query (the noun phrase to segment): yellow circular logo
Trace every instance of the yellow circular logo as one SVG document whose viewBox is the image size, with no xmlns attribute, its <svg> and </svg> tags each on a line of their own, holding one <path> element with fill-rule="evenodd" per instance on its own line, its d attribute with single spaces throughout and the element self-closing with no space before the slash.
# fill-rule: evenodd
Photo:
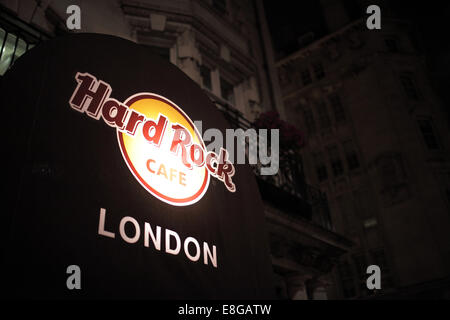
<svg viewBox="0 0 450 320">
<path fill-rule="evenodd" d="M 130 170 L 141 185 L 157 198 L 172 205 L 182 206 L 192 204 L 201 199 L 209 186 L 209 173 L 205 165 L 205 148 L 203 140 L 189 117 L 175 104 L 169 100 L 159 95 L 147 93 L 140 93 L 129 98 L 124 104 L 128 106 L 130 113 L 130 120 L 136 121 L 133 127 L 138 128 L 133 135 L 117 130 L 119 145 L 123 156 Z"/>
</svg>

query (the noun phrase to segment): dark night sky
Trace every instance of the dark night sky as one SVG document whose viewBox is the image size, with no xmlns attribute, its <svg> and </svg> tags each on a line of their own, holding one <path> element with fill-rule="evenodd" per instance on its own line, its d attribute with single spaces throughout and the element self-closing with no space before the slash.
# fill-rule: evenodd
<svg viewBox="0 0 450 320">
<path fill-rule="evenodd" d="M 282 55 L 291 53 L 299 48 L 297 38 L 312 30 L 316 35 L 319 38 L 327 33 L 327 28 L 321 10 L 320 1 L 316 0 L 285 1 L 280 4 L 280 1 L 264 0 L 266 14 L 272 36 L 272 40 L 276 51 Z M 414 28 L 418 33 L 421 44 L 423 50 L 435 52 L 448 47 L 448 41 L 443 41 L 446 36 L 444 32 L 450 14 L 448 1 L 434 0 L 425 2 L 421 1 L 391 0 L 389 3 L 397 17 L 409 20 L 413 23 Z M 359 14 L 361 16 L 365 15 L 365 8 L 360 8 L 352 15 Z M 351 7 L 354 0 L 343 0 L 346 6 Z"/>
<path fill-rule="evenodd" d="M 288 54 L 298 49 L 298 45 L 297 38 L 302 35 L 311 31 L 319 35 L 324 35 L 326 32 L 326 25 L 321 11 L 321 7 L 318 0 L 284 1 L 281 6 L 279 1 L 268 0 L 264 0 L 267 21 L 271 32 L 272 40 L 276 52 Z"/>
</svg>

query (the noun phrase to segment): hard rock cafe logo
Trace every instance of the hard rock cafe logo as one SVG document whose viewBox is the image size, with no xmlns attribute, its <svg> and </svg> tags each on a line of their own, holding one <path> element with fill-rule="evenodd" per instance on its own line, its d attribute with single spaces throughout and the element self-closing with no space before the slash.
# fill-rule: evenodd
<svg viewBox="0 0 450 320">
<path fill-rule="evenodd" d="M 77 73 L 75 77 L 78 84 L 69 102 L 72 108 L 97 120 L 101 118 L 110 126 L 116 129 L 119 146 L 124 159 L 128 167 L 136 179 L 146 190 L 159 199 L 172 205 L 183 206 L 192 204 L 200 200 L 208 188 L 210 175 L 222 181 L 230 192 L 235 192 L 236 188 L 232 180 L 235 170 L 234 166 L 228 159 L 228 152 L 221 147 L 220 154 L 207 151 L 202 138 L 192 121 L 176 104 L 164 97 L 153 93 L 139 93 L 132 96 L 122 103 L 110 97 L 112 89 L 110 85 L 88 73 Z"/>
</svg>

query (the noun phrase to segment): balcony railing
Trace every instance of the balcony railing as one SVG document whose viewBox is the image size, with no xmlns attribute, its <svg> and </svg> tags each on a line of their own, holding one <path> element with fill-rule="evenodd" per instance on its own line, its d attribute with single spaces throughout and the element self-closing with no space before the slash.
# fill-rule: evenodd
<svg viewBox="0 0 450 320">
<path fill-rule="evenodd" d="M 325 194 L 318 189 L 306 183 L 301 159 L 296 159 L 293 152 L 285 152 L 284 154 L 292 155 L 285 158 L 281 164 L 278 173 L 273 176 L 260 175 L 260 165 L 252 165 L 255 173 L 260 191 L 264 200 L 274 206 L 293 216 L 305 219 L 328 230 L 332 229 L 328 202 Z M 205 91 L 221 112 L 234 130 L 240 128 L 244 130 L 254 127 L 253 123 L 246 119 L 242 113 L 224 100 L 216 96 L 209 91 Z"/>
</svg>

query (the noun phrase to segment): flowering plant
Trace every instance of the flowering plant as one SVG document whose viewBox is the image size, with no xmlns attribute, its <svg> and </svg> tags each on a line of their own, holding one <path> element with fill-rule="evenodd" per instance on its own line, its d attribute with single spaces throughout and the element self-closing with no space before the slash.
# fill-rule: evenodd
<svg viewBox="0 0 450 320">
<path fill-rule="evenodd" d="M 290 151 L 297 152 L 299 148 L 303 146 L 305 141 L 302 133 L 296 127 L 281 119 L 277 111 L 269 111 L 260 114 L 258 118 L 254 122 L 254 126 L 258 129 L 279 129 L 280 139 L 280 152 L 285 153 Z"/>
</svg>

